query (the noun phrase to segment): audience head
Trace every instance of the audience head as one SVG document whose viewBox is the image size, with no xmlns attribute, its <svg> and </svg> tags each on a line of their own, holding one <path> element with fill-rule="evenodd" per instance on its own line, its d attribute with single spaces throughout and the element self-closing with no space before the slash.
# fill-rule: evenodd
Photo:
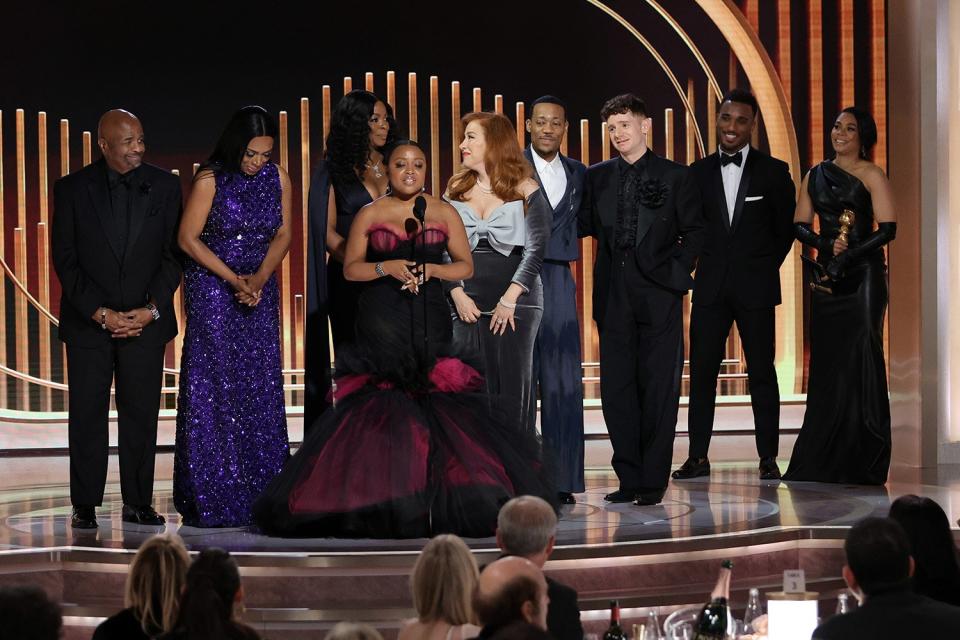
<svg viewBox="0 0 960 640">
<path fill-rule="evenodd" d="M 720 148 L 727 153 L 734 153 L 748 145 L 756 123 L 756 118 L 759 108 L 756 98 L 748 91 L 736 88 L 726 94 L 718 106 L 716 120 L 717 134 Z"/>
<path fill-rule="evenodd" d="M 233 114 L 221 135 L 212 154 L 201 166 L 196 175 L 200 176 L 200 170 L 210 169 L 217 173 L 222 172 L 255 175 L 270 161 L 278 131 L 276 121 L 263 107 L 253 105 L 242 108 Z"/>
<path fill-rule="evenodd" d="M 164 533 L 150 538 L 141 545 L 129 567 L 125 590 L 125 606 L 132 609 L 144 632 L 150 637 L 172 630 L 179 614 L 179 601 L 185 582 L 190 559 L 180 536 Z"/>
<path fill-rule="evenodd" d="M 546 619 L 549 600 L 546 581 L 540 568 L 525 558 L 517 556 L 508 556 L 499 559 L 486 566 L 480 577 L 478 586 L 473 598 L 474 608 L 481 624 L 492 629 L 499 629 L 513 622 L 522 621 L 546 629 Z"/>
<path fill-rule="evenodd" d="M 457 536 L 448 534 L 436 536 L 428 542 L 421 552 L 414 567 L 411 579 L 411 588 L 414 606 L 421 622 L 443 621 L 455 626 L 475 622 L 471 603 L 471 599 L 478 583 L 479 573 L 475 558 L 465 543 Z"/>
<path fill-rule="evenodd" d="M 549 640 L 553 637 L 546 630 L 536 625 L 525 622 L 514 622 L 498 630 L 491 636 L 491 640 Z"/>
<path fill-rule="evenodd" d="M 496 537 L 498 545 L 504 553 L 527 558 L 542 568 L 553 549 L 558 520 L 554 510 L 544 499 L 533 496 L 518 496 L 508 501 L 500 510 L 498 515 Z"/>
<path fill-rule="evenodd" d="M 865 518 L 852 527 L 847 535 L 844 547 L 847 563 L 843 570 L 843 577 L 852 591 L 861 599 L 887 591 L 902 589 L 908 587 L 914 564 L 906 535 L 900 525 L 891 518 Z"/>
<path fill-rule="evenodd" d="M 930 587 L 942 584 L 948 587 L 960 583 L 960 561 L 957 547 L 952 534 L 947 516 L 939 504 L 929 498 L 912 495 L 905 495 L 894 501 L 890 508 L 889 517 L 901 525 L 906 534 L 915 564 L 913 583 L 916 591 L 926 594 Z"/>
<path fill-rule="evenodd" d="M 853 153 L 863 159 L 868 159 L 871 151 L 877 141 L 877 127 L 873 118 L 867 111 L 855 106 L 851 106 L 842 110 L 835 120 L 831 133 L 831 140 L 834 151 L 839 155 L 846 153 Z"/>
<path fill-rule="evenodd" d="M 382 640 L 381 634 L 375 629 L 369 625 L 365 624 L 349 622 L 340 622 L 333 627 L 325 637 L 325 640 Z"/>
<path fill-rule="evenodd" d="M 186 585 L 182 596 L 177 628 L 185 632 L 185 637 L 192 639 L 218 639 L 226 637 L 229 629 L 239 626 L 234 621 L 234 609 L 235 603 L 242 601 L 242 590 L 238 566 L 228 552 L 217 548 L 209 548 L 200 552 L 188 569 L 186 577 Z"/>
<path fill-rule="evenodd" d="M 52 601 L 43 590 L 35 586 L 0 587 L 0 639 L 23 640 L 57 640 L 61 635 L 62 619 L 59 605 Z"/>
<path fill-rule="evenodd" d="M 646 149 L 646 135 L 652 125 L 645 102 L 634 94 L 622 94 L 609 99 L 603 106 L 601 110 L 601 117 L 605 124 L 611 143 L 620 154 L 634 162 Z"/>
<path fill-rule="evenodd" d="M 121 109 L 115 109 L 107 112 L 101 116 L 98 125 L 98 144 L 102 154 L 108 166 L 119 173 L 124 174 L 137 168 L 141 165 L 145 149 L 144 133 L 141 123 L 137 117 L 128 111 Z"/>
<path fill-rule="evenodd" d="M 473 112 L 464 116 L 461 121 L 462 141 L 459 146 L 462 156 L 463 168 L 450 179 L 447 190 L 449 197 L 455 200 L 463 200 L 465 194 L 475 186 L 480 173 L 485 173 L 495 195 L 506 202 L 524 198 L 519 186 L 532 175 L 532 169 L 523 154 L 516 136 L 516 130 L 508 118 L 500 114 L 485 112 Z"/>
<path fill-rule="evenodd" d="M 546 95 L 538 98 L 532 103 L 530 116 L 526 121 L 526 131 L 530 134 L 531 144 L 535 152 L 542 156 L 551 160 L 559 151 L 568 128 L 565 105 L 560 99 L 550 95 Z"/>
<path fill-rule="evenodd" d="M 396 141 L 384 150 L 383 164 L 387 171 L 390 189 L 393 195 L 402 197 L 415 195 L 423 191 L 427 172 L 427 162 L 424 150 L 417 142 L 409 139 L 401 139 Z"/>
<path fill-rule="evenodd" d="M 348 178 L 355 175 L 362 175 L 373 151 L 379 151 L 388 146 L 398 137 L 397 126 L 391 106 L 372 92 L 361 90 L 353 90 L 348 93 L 338 102 L 331 115 L 330 127 L 327 139 L 326 156 L 331 166 L 332 174 L 341 178 Z"/>
</svg>

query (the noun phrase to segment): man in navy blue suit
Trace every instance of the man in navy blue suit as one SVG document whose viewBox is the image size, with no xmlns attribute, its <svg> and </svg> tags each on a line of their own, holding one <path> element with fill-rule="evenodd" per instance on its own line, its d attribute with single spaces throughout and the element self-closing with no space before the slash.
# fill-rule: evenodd
<svg viewBox="0 0 960 640">
<path fill-rule="evenodd" d="M 531 144 L 524 152 L 535 171 L 535 177 L 553 209 L 553 223 L 541 273 L 544 295 L 544 311 L 534 349 L 533 380 L 539 387 L 542 436 L 557 465 L 557 486 L 561 504 L 575 504 L 574 493 L 584 492 L 584 435 L 580 333 L 576 304 L 576 289 L 569 263 L 578 259 L 577 214 L 580 206 L 586 169 L 581 162 L 562 156 L 560 148 L 568 127 L 565 106 L 557 97 L 546 95 L 533 102 L 530 118 L 526 120 L 526 130 L 530 134 Z M 537 394 L 533 393 L 530 425 L 535 423 Z"/>
</svg>

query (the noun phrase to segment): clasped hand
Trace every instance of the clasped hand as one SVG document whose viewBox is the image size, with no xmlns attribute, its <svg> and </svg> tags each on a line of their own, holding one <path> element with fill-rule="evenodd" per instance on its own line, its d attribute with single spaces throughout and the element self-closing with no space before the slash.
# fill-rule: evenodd
<svg viewBox="0 0 960 640">
<path fill-rule="evenodd" d="M 117 339 L 135 337 L 141 335 L 143 328 L 148 324 L 153 321 L 153 315 L 147 308 L 140 308 L 122 312 L 118 312 L 107 308 L 102 320 L 106 326 L 106 330 L 111 333 L 111 337 Z"/>
<path fill-rule="evenodd" d="M 252 307 L 256 306 L 260 303 L 264 280 L 257 274 L 249 275 L 238 275 L 231 283 L 235 290 L 235 298 L 242 304 Z"/>
<path fill-rule="evenodd" d="M 381 268 L 386 276 L 390 276 L 403 283 L 400 289 L 408 291 L 416 295 L 419 293 L 419 287 L 429 281 L 432 276 L 433 264 L 427 264 L 418 266 L 416 262 L 402 259 L 397 259 L 386 261 L 381 263 Z"/>
<path fill-rule="evenodd" d="M 833 251 L 833 255 L 826 265 L 825 270 L 828 277 L 832 280 L 836 281 L 842 279 L 849 257 L 849 255 L 847 251 L 849 247 L 848 242 L 839 237 L 834 240 L 832 245 Z"/>
</svg>

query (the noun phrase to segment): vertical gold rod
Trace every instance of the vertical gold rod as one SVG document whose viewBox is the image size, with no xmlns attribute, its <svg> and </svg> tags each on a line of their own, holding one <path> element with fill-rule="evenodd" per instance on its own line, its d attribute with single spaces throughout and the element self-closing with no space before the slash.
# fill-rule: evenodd
<svg viewBox="0 0 960 640">
<path fill-rule="evenodd" d="M 840 61 L 840 103 L 837 108 L 841 109 L 853 105 L 855 99 L 854 40 L 854 11 L 853 0 L 840 0 L 839 11 Z"/>
<path fill-rule="evenodd" d="M 5 227 L 4 202 L 5 197 L 4 188 L 3 113 L 0 109 L 0 253 L 4 253 L 5 243 Z M 0 275 L 0 354 L 3 358 L 4 362 L 8 362 L 7 345 L 6 288 L 6 275 Z M 3 375 L 0 379 L 0 402 L 6 407 L 7 399 L 7 376 Z"/>
<path fill-rule="evenodd" d="M 386 79 L 387 93 L 386 98 L 389 105 L 396 111 L 396 75 L 394 71 L 387 71 Z"/>
<path fill-rule="evenodd" d="M 745 0 L 743 10 L 746 17 L 750 25 L 751 25 L 755 32 L 759 34 L 759 11 L 758 0 Z"/>
<path fill-rule="evenodd" d="M 86 166 L 92 163 L 92 142 L 91 133 L 88 131 L 82 131 L 82 166 Z"/>
<path fill-rule="evenodd" d="M 331 89 L 330 85 L 322 85 L 322 120 L 321 143 L 321 152 L 325 151 L 326 147 L 326 140 L 329 130 L 331 115 Z"/>
<path fill-rule="evenodd" d="M 522 149 L 525 145 L 525 106 L 523 102 L 517 102 L 515 108 L 516 127 L 518 144 Z"/>
<path fill-rule="evenodd" d="M 671 107 L 664 110 L 664 134 L 665 140 L 664 157 L 670 160 L 674 160 L 674 111 Z"/>
<path fill-rule="evenodd" d="M 343 91 L 344 95 L 348 94 L 352 89 L 352 77 L 346 75 L 343 79 Z"/>
<path fill-rule="evenodd" d="M 411 139 L 417 140 L 418 134 L 417 101 L 417 77 L 415 72 L 408 72 L 408 134 Z"/>
<path fill-rule="evenodd" d="M 706 122 L 708 144 L 706 151 L 707 155 L 711 153 L 717 148 L 716 125 L 716 113 L 718 97 L 712 83 L 707 82 L 706 92 L 707 117 Z"/>
<path fill-rule="evenodd" d="M 49 260 L 48 250 L 49 200 L 49 179 L 47 133 L 47 113 L 38 112 L 38 180 L 39 210 L 40 220 L 37 226 L 37 241 L 36 266 L 38 277 L 38 300 L 43 309 L 50 310 Z M 49 321 L 42 314 L 38 314 L 39 372 L 41 379 L 51 381 L 51 329 Z M 40 411 L 50 411 L 52 396 L 49 386 L 43 386 L 39 389 Z"/>
<path fill-rule="evenodd" d="M 60 164 L 61 168 L 60 175 L 65 176 L 70 173 L 70 160 L 69 137 L 69 121 L 66 119 L 60 119 Z"/>
<path fill-rule="evenodd" d="M 696 159 L 696 135 L 694 119 L 694 115 L 689 109 L 686 113 L 686 151 L 685 160 L 688 165 L 693 163 Z M 695 89 L 693 79 L 688 79 L 687 94 L 687 101 L 691 108 L 695 108 Z"/>
<path fill-rule="evenodd" d="M 15 307 L 15 361 L 17 370 L 24 373 L 29 373 L 29 348 L 28 320 L 26 298 L 22 295 L 15 295 L 14 301 Z M 15 274 L 26 287 L 27 282 L 26 273 L 26 263 L 27 257 L 25 228 L 17 227 L 14 231 L 14 250 Z M 18 392 L 14 407 L 22 411 L 29 410 L 29 386 L 26 381 L 20 380 L 17 385 Z"/>
<path fill-rule="evenodd" d="M 596 336 L 596 329 L 593 320 L 593 301 L 590 293 L 593 289 L 594 242 L 592 238 L 586 237 L 581 240 L 581 248 L 582 286 L 579 287 L 582 292 L 582 314 L 580 318 L 580 323 L 582 330 L 582 361 L 595 362 L 598 356 L 595 348 Z M 580 119 L 580 161 L 584 164 L 589 166 L 589 149 L 590 145 L 589 130 L 589 121 L 585 119 Z M 601 127 L 602 132 L 605 127 Z"/>
<path fill-rule="evenodd" d="M 459 148 L 460 141 L 460 131 L 459 131 L 461 115 L 461 102 L 460 81 L 452 81 L 451 86 L 451 158 L 452 170 L 451 175 L 455 174 L 460 170 L 461 164 L 461 160 Z"/>
<path fill-rule="evenodd" d="M 365 72 L 365 90 L 370 92 L 374 92 L 374 74 L 371 72 Z"/>
<path fill-rule="evenodd" d="M 787 105 L 792 107 L 792 75 L 791 30 L 790 0 L 777 0 L 777 16 L 778 28 L 777 51 L 777 69 L 786 98 Z"/>
<path fill-rule="evenodd" d="M 495 94 L 494 99 L 494 111 L 499 114 L 503 114 L 503 96 L 499 94 Z"/>
<path fill-rule="evenodd" d="M 301 137 L 300 141 L 301 151 L 301 239 L 300 246 L 302 250 L 301 254 L 302 268 L 301 272 L 302 278 L 301 287 L 306 288 L 306 247 L 307 243 L 309 211 L 308 207 L 309 199 L 309 191 L 311 179 L 310 152 L 310 107 L 308 98 L 302 97 L 300 103 L 300 129 Z"/>
<path fill-rule="evenodd" d="M 605 122 L 601 121 L 600 125 L 601 147 L 601 160 L 604 161 L 610 159 L 611 155 L 611 151 L 610 140 Z"/>
<path fill-rule="evenodd" d="M 440 196 L 440 136 L 439 113 L 439 80 L 437 76 L 429 76 L 430 104 L 430 142 L 431 156 L 430 160 L 431 170 L 431 194 L 435 196 Z"/>
<path fill-rule="evenodd" d="M 289 251 L 281 263 L 280 295 L 281 299 L 282 347 L 283 369 L 288 370 L 292 368 L 291 362 L 293 343 L 291 335 L 291 297 L 292 293 L 290 256 Z M 288 170 L 289 158 L 288 112 L 280 110 L 279 117 L 280 157 L 280 165 L 284 170 Z M 288 404 L 291 400 L 289 390 L 285 395 Z"/>
<path fill-rule="evenodd" d="M 886 77 L 885 0 L 872 0 L 870 9 L 871 15 L 871 57 L 872 63 L 871 92 L 872 112 L 877 126 L 877 141 L 873 154 L 875 162 L 886 172 L 887 166 L 887 119 L 886 108 L 887 84 Z"/>
<path fill-rule="evenodd" d="M 294 298 L 295 356 L 297 369 L 305 369 L 303 345 L 304 345 L 305 325 L 304 300 L 304 295 L 298 293 Z M 291 395 L 295 397 L 294 405 L 300 406 L 304 405 L 303 394 L 291 391 Z M 297 379 L 304 380 L 304 375 L 298 375 Z"/>
<path fill-rule="evenodd" d="M 16 168 L 17 190 L 17 208 L 18 214 L 17 225 L 25 234 L 26 224 L 26 171 L 25 148 L 25 121 L 23 109 L 16 109 Z M 16 274 L 25 284 L 26 270 L 20 271 L 18 267 Z"/>
<path fill-rule="evenodd" d="M 809 121 L 808 126 L 810 141 L 808 161 L 810 165 L 820 162 L 824 156 L 823 80 L 822 37 L 822 0 L 808 0 L 807 17 L 809 56 L 808 64 L 810 76 L 809 81 Z"/>
<path fill-rule="evenodd" d="M 475 87 L 472 92 L 473 106 L 473 111 L 476 112 L 482 111 L 482 93 L 480 87 Z"/>
</svg>

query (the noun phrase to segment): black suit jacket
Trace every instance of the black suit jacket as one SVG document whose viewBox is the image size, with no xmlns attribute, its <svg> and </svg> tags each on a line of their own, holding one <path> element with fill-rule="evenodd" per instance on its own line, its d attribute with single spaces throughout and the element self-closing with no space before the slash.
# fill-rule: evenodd
<svg viewBox="0 0 960 640">
<path fill-rule="evenodd" d="M 586 167 L 580 162 L 560 154 L 560 160 L 565 172 L 567 180 L 566 190 L 560 202 L 553 206 L 553 218 L 550 239 L 546 249 L 545 260 L 570 262 L 579 259 L 579 245 L 577 241 L 576 219 L 582 203 Z M 535 168 L 532 149 L 528 146 L 523 152 L 534 170 L 534 178 L 543 189 L 540 177 Z"/>
<path fill-rule="evenodd" d="M 657 206 L 640 206 L 637 224 L 635 258 L 640 271 L 650 280 L 678 294 L 685 294 L 693 285 L 692 272 L 704 241 L 705 229 L 701 208 L 700 195 L 689 168 L 657 156 L 649 149 L 644 179 L 644 189 L 661 193 L 662 203 Z M 594 236 L 598 242 L 594 269 L 593 300 L 594 318 L 598 328 L 602 329 L 614 253 L 619 177 L 618 159 L 612 159 L 587 168 L 586 193 L 579 213 L 578 228 L 579 236 Z"/>
<path fill-rule="evenodd" d="M 62 289 L 59 331 L 59 338 L 70 345 L 94 347 L 108 345 L 112 339 L 91 317 L 101 305 L 119 312 L 144 306 L 149 299 L 154 299 L 161 318 L 147 325 L 139 337 L 129 339 L 157 345 L 165 344 L 177 334 L 177 322 L 172 301 L 174 292 L 180 283 L 182 271 L 175 239 L 183 204 L 179 178 L 167 171 L 147 164 L 140 165 L 138 182 L 131 193 L 131 211 L 127 244 L 122 248 L 114 224 L 105 161 L 101 160 L 60 179 L 54 185 L 54 211 L 52 225 L 52 258 Z"/>
<path fill-rule="evenodd" d="M 707 231 L 702 253 L 699 258 L 693 294 L 693 303 L 703 305 L 712 305 L 728 280 L 732 285 L 739 304 L 748 309 L 775 306 L 781 303 L 779 269 L 794 242 L 793 218 L 796 204 L 795 189 L 787 164 L 751 147 L 746 157 L 735 205 L 732 223 L 728 214 L 721 173 L 719 154 L 715 153 L 690 165 L 701 194 Z"/>
<path fill-rule="evenodd" d="M 960 631 L 960 608 L 930 599 L 908 591 L 901 591 L 868 597 L 864 605 L 850 613 L 830 618 L 815 630 L 812 637 L 819 640 L 863 640 L 911 638 L 942 638 L 955 637 Z"/>
<path fill-rule="evenodd" d="M 547 625 L 550 634 L 554 640 L 583 640 L 583 630 L 580 619 L 580 613 L 578 601 L 578 595 L 575 589 L 550 578 L 546 577 L 550 602 L 548 606 Z"/>
</svg>

